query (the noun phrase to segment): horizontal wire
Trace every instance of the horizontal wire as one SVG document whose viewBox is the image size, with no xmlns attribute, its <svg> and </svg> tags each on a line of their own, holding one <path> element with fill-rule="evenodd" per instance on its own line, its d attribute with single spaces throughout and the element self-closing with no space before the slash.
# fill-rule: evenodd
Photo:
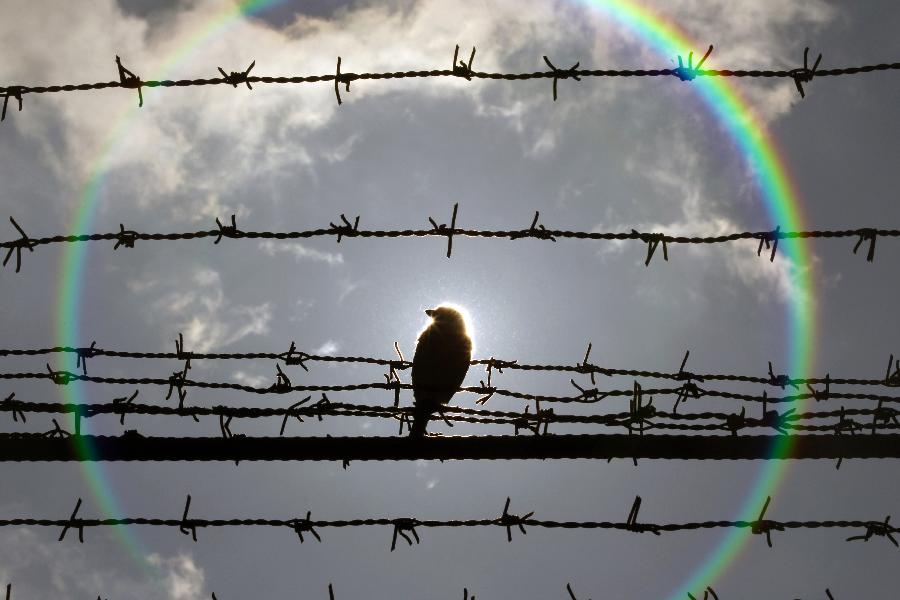
<svg viewBox="0 0 900 600">
<path fill-rule="evenodd" d="M 343 461 L 345 466 L 351 461 L 595 459 L 740 460 L 855 459 L 900 458 L 900 434 L 852 435 L 683 435 L 595 434 L 511 436 L 437 436 L 418 439 L 407 437 L 254 437 L 238 435 L 227 437 L 157 437 L 128 432 L 121 436 L 72 435 L 57 430 L 43 435 L 16 433 L 0 434 L 0 462 L 65 461 Z"/>
<path fill-rule="evenodd" d="M 279 381 L 267 387 L 258 387 L 232 382 L 206 381 L 187 379 L 182 372 L 177 372 L 168 378 L 134 377 L 109 377 L 79 374 L 66 371 L 51 371 L 45 372 L 20 372 L 0 373 L 0 380 L 48 380 L 59 385 L 66 385 L 76 381 L 107 385 L 143 385 L 164 386 L 185 395 L 184 388 L 225 389 L 260 395 L 281 395 L 296 392 L 344 392 L 374 390 L 385 390 L 397 393 L 401 390 L 414 390 L 414 385 L 397 381 L 344 384 L 316 385 L 291 385 Z M 580 395 L 566 396 L 535 394 L 491 386 L 482 385 L 457 387 L 454 393 L 465 393 L 483 395 L 481 402 L 494 395 L 530 401 L 562 403 L 595 404 L 609 397 L 626 397 L 635 395 L 634 389 L 613 389 L 609 390 L 585 389 Z M 900 396 L 895 396 L 849 392 L 815 392 L 773 396 L 736 393 L 717 390 L 710 390 L 694 385 L 689 389 L 696 392 L 696 397 L 710 397 L 752 402 L 789 403 L 815 398 L 820 400 L 841 399 L 858 399 L 900 404 Z M 685 387 L 673 388 L 649 388 L 639 390 L 644 395 L 655 396 L 685 394 Z"/>
<path fill-rule="evenodd" d="M 144 517 L 84 518 L 77 516 L 82 502 L 79 498 L 72 516 L 65 519 L 35 518 L 31 517 L 0 519 L 0 527 L 20 526 L 61 528 L 60 542 L 70 529 L 77 530 L 81 542 L 85 528 L 131 525 L 177 528 L 197 541 L 197 529 L 232 527 L 272 527 L 289 529 L 297 533 L 302 541 L 304 532 L 322 542 L 317 530 L 329 528 L 393 527 L 392 552 L 395 548 L 398 534 L 412 546 L 412 541 L 407 534 L 413 535 L 419 544 L 418 528 L 474 528 L 497 527 L 505 528 L 508 541 L 512 541 L 514 529 L 526 534 L 526 527 L 553 529 L 615 530 L 637 533 L 652 533 L 658 535 L 665 532 L 690 531 L 718 529 L 750 529 L 753 534 L 764 534 L 770 547 L 772 533 L 803 529 L 863 529 L 863 534 L 849 537 L 847 541 L 868 540 L 874 536 L 884 537 L 896 544 L 893 534 L 900 531 L 889 524 L 890 516 L 883 520 L 776 520 L 763 518 L 772 498 L 767 500 L 757 520 L 712 520 L 678 523 L 639 522 L 637 518 L 642 498 L 636 497 L 627 521 L 564 521 L 533 518 L 534 511 L 519 515 L 508 512 L 511 501 L 509 497 L 500 516 L 474 519 L 422 519 L 414 517 L 378 517 L 331 520 L 312 519 L 310 510 L 305 517 L 279 518 L 237 518 L 221 519 L 197 518 L 188 515 L 192 498 L 188 495 L 181 519 Z"/>
<path fill-rule="evenodd" d="M 558 69 L 553 67 L 548 71 L 520 72 L 486 72 L 471 70 L 471 64 L 457 63 L 454 55 L 453 68 L 379 72 L 341 72 L 339 59 L 337 72 L 318 75 L 292 76 L 260 76 L 248 74 L 255 64 L 244 72 L 235 72 L 221 77 L 172 80 L 143 80 L 120 66 L 120 80 L 102 82 L 56 85 L 14 85 L 0 86 L 0 94 L 18 98 L 20 95 L 86 91 L 118 88 L 131 89 L 229 85 L 236 88 L 239 84 L 302 84 L 330 82 L 348 87 L 353 81 L 364 81 L 450 77 L 468 79 L 518 81 L 538 79 L 572 79 L 604 77 L 674 77 L 684 81 L 700 77 L 777 78 L 788 78 L 806 83 L 813 77 L 835 77 L 900 69 L 900 62 L 885 63 L 824 69 L 813 68 L 781 69 L 704 69 L 689 67 L 654 69 L 578 69 L 577 64 L 571 69 Z"/>
<path fill-rule="evenodd" d="M 677 413 L 655 410 L 649 416 L 634 412 L 624 412 L 582 415 L 557 413 L 545 410 L 538 413 L 485 410 L 449 406 L 442 408 L 442 418 L 449 422 L 515 425 L 517 434 L 520 429 L 537 433 L 543 424 L 592 424 L 633 428 L 691 431 L 728 431 L 735 433 L 740 430 L 758 428 L 781 430 L 848 432 L 900 429 L 899 411 L 880 407 L 876 409 L 842 409 L 838 411 L 812 411 L 795 414 L 791 411 L 768 418 L 755 419 L 741 415 L 718 412 Z M 119 415 L 123 424 L 125 415 L 166 416 L 195 419 L 202 416 L 213 416 L 231 419 L 283 418 L 281 436 L 288 418 L 316 417 L 320 420 L 326 416 L 379 418 L 403 421 L 412 417 L 414 408 L 329 402 L 325 405 L 270 408 L 266 407 L 181 407 L 115 402 L 86 404 L 29 402 L 10 398 L 0 402 L 0 411 L 16 414 L 25 421 L 24 414 L 71 414 L 80 419 L 103 415 Z M 840 418 L 836 423 L 809 425 L 800 421 Z M 865 425 L 846 419 L 855 416 L 872 417 L 872 422 Z M 659 422 L 659 419 L 674 421 L 719 421 L 715 423 L 696 424 Z M 59 430 L 55 429 L 35 436 L 57 435 Z M 223 424 L 223 436 L 227 428 Z"/>
<path fill-rule="evenodd" d="M 285 352 L 197 352 L 180 350 L 175 352 L 155 352 L 106 349 L 94 345 L 87 347 L 59 346 L 40 348 L 0 348 L 0 357 L 40 356 L 58 354 L 73 354 L 84 360 L 101 356 L 128 359 L 221 360 L 278 360 L 303 366 L 309 362 L 340 363 L 354 363 L 389 367 L 398 371 L 412 368 L 411 361 L 360 356 L 319 355 L 291 349 Z M 890 372 L 884 379 L 874 379 L 827 377 L 794 378 L 787 376 L 769 377 L 732 374 L 694 373 L 685 371 L 668 372 L 634 369 L 609 368 L 585 362 L 572 365 L 560 364 L 527 364 L 514 360 L 490 359 L 472 359 L 469 366 L 484 366 L 492 370 L 556 371 L 557 372 L 678 380 L 746 382 L 779 387 L 822 384 L 870 386 L 900 386 L 900 376 L 893 382 Z"/>
</svg>

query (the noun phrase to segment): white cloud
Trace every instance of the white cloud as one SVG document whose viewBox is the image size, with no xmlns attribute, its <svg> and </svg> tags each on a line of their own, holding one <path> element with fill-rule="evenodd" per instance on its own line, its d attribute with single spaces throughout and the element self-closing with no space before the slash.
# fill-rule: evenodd
<svg viewBox="0 0 900 600">
<path fill-rule="evenodd" d="M 154 568 L 150 571 L 138 569 L 136 565 L 112 567 L 111 560 L 97 559 L 97 549 L 77 544 L 64 544 L 31 529 L 19 528 L 0 532 L 0 585 L 12 584 L 12 598 L 92 598 L 97 596 L 127 600 L 198 600 L 210 598 L 205 588 L 205 571 L 196 564 L 192 556 L 184 553 L 168 558 L 154 553 L 146 557 L 147 562 Z"/>
<path fill-rule="evenodd" d="M 308 260 L 319 262 L 324 262 L 330 265 L 339 265 L 344 263 L 344 259 L 342 253 L 334 253 L 323 251 L 308 247 L 296 242 L 285 242 L 270 240 L 265 240 L 259 243 L 259 249 L 271 256 L 278 254 L 290 253 L 297 261 Z"/>
<path fill-rule="evenodd" d="M 267 334 L 272 316 L 272 305 L 267 302 L 257 305 L 236 305 L 227 300 L 224 293 L 219 273 L 211 269 L 196 268 L 192 275 L 193 286 L 184 291 L 179 289 L 164 295 L 152 304 L 154 321 L 172 322 L 184 336 L 186 347 L 192 351 L 203 352 L 230 345 L 249 335 Z"/>
<path fill-rule="evenodd" d="M 271 383 L 272 378 L 267 378 L 264 376 L 251 374 L 240 370 L 233 373 L 233 378 L 240 384 L 258 388 L 267 387 L 267 385 Z"/>
<path fill-rule="evenodd" d="M 182 554 L 169 558 L 164 558 L 157 554 L 152 554 L 147 558 L 150 563 L 165 570 L 165 581 L 169 596 L 173 600 L 193 600 L 205 595 L 203 591 L 205 578 L 203 570 L 197 567 L 190 555 Z"/>
<path fill-rule="evenodd" d="M 338 343 L 333 340 L 329 339 L 318 348 L 314 350 L 314 354 L 323 355 L 332 355 L 336 353 L 339 349 Z"/>
</svg>

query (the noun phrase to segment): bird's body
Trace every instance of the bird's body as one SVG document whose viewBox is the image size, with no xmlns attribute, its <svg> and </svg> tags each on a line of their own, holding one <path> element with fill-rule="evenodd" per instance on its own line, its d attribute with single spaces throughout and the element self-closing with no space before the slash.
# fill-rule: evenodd
<svg viewBox="0 0 900 600">
<path fill-rule="evenodd" d="M 411 429 L 410 433 L 411 437 L 423 437 L 426 432 L 426 426 L 432 415 L 450 400 L 465 378 L 471 358 L 472 343 L 467 331 L 465 322 L 461 314 L 453 308 L 443 306 L 425 312 L 433 321 L 419 334 L 411 374 L 415 404 Z"/>
</svg>

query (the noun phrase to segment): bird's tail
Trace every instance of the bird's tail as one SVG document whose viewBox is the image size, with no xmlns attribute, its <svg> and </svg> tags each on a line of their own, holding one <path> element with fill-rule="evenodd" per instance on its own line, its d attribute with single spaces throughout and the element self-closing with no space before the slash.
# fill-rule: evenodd
<svg viewBox="0 0 900 600">
<path fill-rule="evenodd" d="M 413 414 L 412 424 L 410 427 L 410 438 L 424 438 L 426 434 L 426 428 L 431 416 L 432 410 L 424 409 L 417 405 L 414 409 Z"/>
</svg>

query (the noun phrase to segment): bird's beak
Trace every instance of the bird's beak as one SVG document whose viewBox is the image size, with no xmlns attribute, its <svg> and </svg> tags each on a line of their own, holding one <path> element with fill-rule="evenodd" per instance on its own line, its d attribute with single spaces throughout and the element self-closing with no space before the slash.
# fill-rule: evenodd
<svg viewBox="0 0 900 600">
<path fill-rule="evenodd" d="M 435 311 L 432 309 L 428 309 L 424 311 L 427 316 L 432 317 L 433 317 Z"/>
</svg>

